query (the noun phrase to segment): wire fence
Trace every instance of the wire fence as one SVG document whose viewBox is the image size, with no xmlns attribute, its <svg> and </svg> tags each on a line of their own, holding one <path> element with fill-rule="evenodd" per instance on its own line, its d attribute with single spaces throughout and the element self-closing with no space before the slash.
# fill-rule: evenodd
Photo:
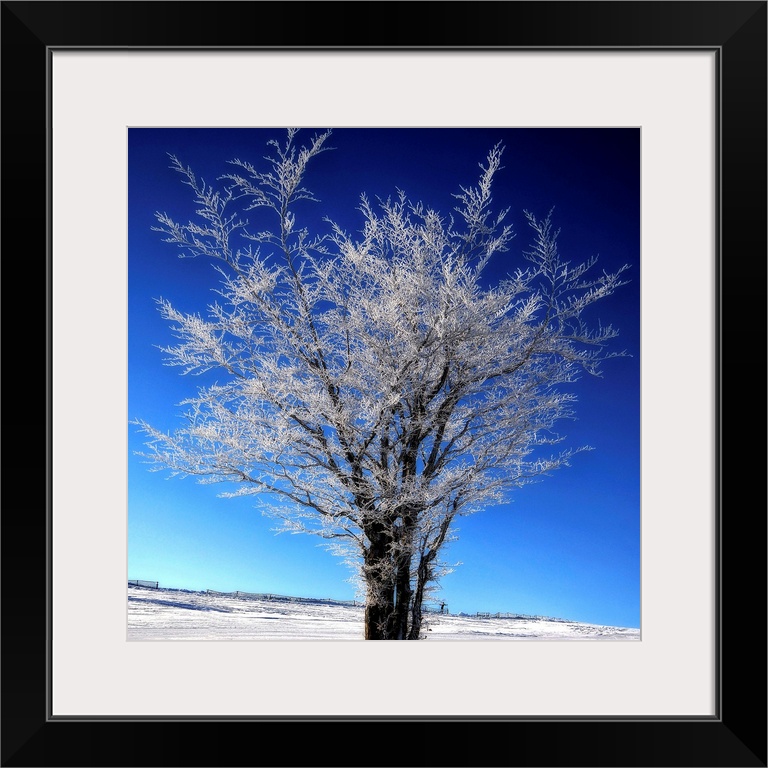
<svg viewBox="0 0 768 768">
<path fill-rule="evenodd" d="M 210 595 L 236 598 L 241 599 L 259 600 L 285 602 L 315 604 L 328 604 L 339 605 L 360 606 L 364 605 L 361 601 L 349 600 L 339 600 L 331 598 L 311 598 L 280 595 L 272 593 L 254 593 L 238 591 L 232 592 L 221 592 L 209 589 L 205 592 Z"/>
<path fill-rule="evenodd" d="M 342 600 L 331 598 L 312 598 L 281 595 L 270 593 L 254 593 L 238 591 L 232 592 L 224 592 L 208 589 L 205 593 L 213 596 L 230 597 L 240 599 L 262 600 L 269 601 L 299 603 L 309 604 L 340 605 L 363 607 L 365 605 L 364 601 L 356 600 Z M 433 607 L 423 606 L 422 611 L 426 613 L 439 613 L 448 614 L 447 608 L 443 603 L 442 607 Z"/>
<path fill-rule="evenodd" d="M 358 600 L 341 600 L 330 598 L 312 598 L 281 595 L 270 593 L 253 593 L 240 591 L 228 592 L 223 592 L 207 589 L 206 594 L 214 596 L 240 599 L 312 604 L 337 605 L 355 606 L 362 607 L 366 603 Z M 540 615 L 532 615 L 519 613 L 489 612 L 477 612 L 474 617 L 484 619 L 496 618 L 535 621 L 556 621 L 563 622 L 568 620 Z M 449 614 L 448 606 L 444 603 L 438 605 L 422 606 L 422 613 Z M 129 586 L 159 589 L 159 582 L 142 580 L 128 580 Z M 461 613 L 460 615 L 473 615 Z"/>
<path fill-rule="evenodd" d="M 475 614 L 475 618 L 497 618 L 514 619 L 540 621 L 566 621 L 568 620 L 540 615 L 532 615 L 517 613 L 499 613 L 479 612 Z"/>
</svg>

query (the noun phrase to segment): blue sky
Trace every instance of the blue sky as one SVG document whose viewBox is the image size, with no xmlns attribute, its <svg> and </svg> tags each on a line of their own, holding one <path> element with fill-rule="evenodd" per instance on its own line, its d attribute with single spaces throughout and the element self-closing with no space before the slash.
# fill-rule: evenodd
<svg viewBox="0 0 768 768">
<path fill-rule="evenodd" d="M 614 347 L 631 355 L 605 362 L 603 378 L 585 377 L 575 384 L 577 420 L 560 425 L 568 446 L 592 445 L 595 450 L 577 455 L 570 466 L 513 494 L 511 502 L 461 519 L 445 559 L 460 565 L 441 581 L 441 595 L 451 612 L 516 611 L 619 626 L 640 627 L 640 129 L 503 129 L 420 128 L 416 129 L 335 129 L 328 145 L 336 148 L 315 158 L 305 183 L 322 202 L 304 204 L 298 212 L 309 226 L 326 232 L 325 215 L 352 231 L 360 226 L 359 195 L 386 197 L 399 189 L 447 214 L 461 185 L 474 184 L 489 149 L 500 140 L 506 147 L 493 195 L 498 207 L 507 207 L 517 235 L 509 252 L 497 256 L 487 275 L 492 281 L 518 267 L 530 242 L 524 209 L 542 219 L 553 205 L 562 256 L 577 264 L 596 254 L 599 268 L 610 272 L 627 263 L 629 284 L 591 308 L 590 318 L 621 330 Z M 275 522 L 258 512 L 258 498 L 221 499 L 216 495 L 226 488 L 152 472 L 134 452 L 142 450 L 143 435 L 129 428 L 128 578 L 152 579 L 167 587 L 246 591 L 352 599 L 348 568 L 311 537 L 273 533 Z M 269 139 L 283 139 L 282 129 L 135 128 L 129 129 L 129 419 L 142 418 L 160 429 L 174 429 L 181 412 L 176 403 L 194 392 L 200 382 L 164 365 L 159 347 L 173 339 L 153 300 L 162 296 L 183 312 L 204 311 L 218 282 L 212 264 L 202 259 L 178 259 L 178 251 L 151 230 L 158 210 L 184 223 L 194 215 L 190 191 L 169 167 L 168 152 L 210 183 L 230 169 L 226 161 L 237 158 L 259 164 Z"/>
</svg>

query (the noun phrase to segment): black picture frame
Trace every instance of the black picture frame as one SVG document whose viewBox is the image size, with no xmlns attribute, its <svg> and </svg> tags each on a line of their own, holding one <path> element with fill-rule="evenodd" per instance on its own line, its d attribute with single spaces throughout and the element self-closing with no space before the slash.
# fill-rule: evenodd
<svg viewBox="0 0 768 768">
<path fill-rule="evenodd" d="M 45 325 L 34 338 L 9 301 L 4 337 L 8 376 L 6 428 L 14 438 L 16 417 L 27 423 L 45 407 L 45 484 L 40 459 L 32 462 L 27 451 L 7 450 L 9 493 L 2 520 L 2 766 L 238 766 L 242 765 L 607 766 L 766 766 L 766 565 L 765 454 L 753 445 L 765 426 L 766 209 L 766 2 L 574 2 L 2 2 L 2 179 L 6 285 L 35 303 L 25 311 Z M 51 359 L 49 71 L 51 51 L 57 48 L 241 47 L 281 48 L 479 48 L 710 49 L 719 58 L 719 276 L 716 327 L 718 365 L 717 462 L 717 714 L 711 718 L 582 718 L 526 719 L 314 717 L 288 719 L 208 718 L 52 718 L 50 713 L 51 523 Z M 28 362 L 45 358 L 46 396 L 30 399 Z M 46 354 L 37 351 L 44 335 Z M 45 308 L 41 289 L 46 274 Z"/>
</svg>

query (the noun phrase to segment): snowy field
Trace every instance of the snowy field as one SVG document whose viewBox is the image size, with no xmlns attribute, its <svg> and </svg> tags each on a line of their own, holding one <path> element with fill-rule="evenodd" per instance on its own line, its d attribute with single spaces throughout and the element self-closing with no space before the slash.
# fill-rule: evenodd
<svg viewBox="0 0 768 768">
<path fill-rule="evenodd" d="M 363 607 L 330 603 L 305 603 L 247 598 L 172 589 L 157 589 L 129 586 L 128 591 L 128 641 L 186 640 L 198 641 L 221 640 L 232 641 L 277 640 L 363 640 Z M 431 641 L 511 640 L 612 641 L 640 640 L 640 629 L 611 627 L 560 620 L 529 618 L 484 618 L 462 615 L 447 615 L 427 613 L 424 627 L 424 636 Z"/>
</svg>

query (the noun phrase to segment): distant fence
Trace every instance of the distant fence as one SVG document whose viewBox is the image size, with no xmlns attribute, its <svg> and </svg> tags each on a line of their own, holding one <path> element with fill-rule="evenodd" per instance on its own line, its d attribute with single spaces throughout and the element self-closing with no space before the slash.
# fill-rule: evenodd
<svg viewBox="0 0 768 768">
<path fill-rule="evenodd" d="M 238 591 L 232 592 L 223 592 L 207 589 L 206 594 L 214 596 L 242 599 L 260 600 L 280 602 L 313 604 L 359 606 L 364 606 L 364 601 L 348 600 L 339 600 L 331 598 L 312 598 L 281 595 L 270 593 L 254 593 Z M 565 622 L 569 620 L 539 615 L 532 615 L 517 613 L 503 613 L 477 612 L 474 617 L 484 619 L 498 618 L 507 619 L 519 619 L 533 621 L 547 621 Z M 128 586 L 142 587 L 159 589 L 159 582 L 142 580 L 128 580 Z M 447 606 L 443 603 L 440 607 L 423 605 L 422 609 L 423 613 L 449 614 Z M 462 613 L 461 616 L 472 615 Z"/>
<path fill-rule="evenodd" d="M 474 615 L 478 618 L 498 618 L 519 619 L 539 621 L 557 621 L 564 622 L 568 620 L 538 615 L 531 615 L 516 613 L 495 613 L 479 612 Z"/>
<path fill-rule="evenodd" d="M 361 607 L 365 605 L 365 601 L 349 600 L 341 600 L 330 598 L 312 598 L 281 595 L 270 593 L 253 593 L 240 591 L 228 592 L 223 592 L 207 589 L 205 593 L 214 596 L 256 600 L 310 604 L 339 605 L 356 606 Z M 422 613 L 434 613 L 449 614 L 447 607 L 443 604 L 443 608 L 437 607 L 422 606 Z"/>
<path fill-rule="evenodd" d="M 351 600 L 338 600 L 330 598 L 325 599 L 321 598 L 310 598 L 286 596 L 269 593 L 252 593 L 239 591 L 231 592 L 221 592 L 208 589 L 206 593 L 212 595 L 230 597 L 241 599 L 247 599 L 297 603 L 342 605 L 359 606 L 364 604 L 359 601 Z"/>
</svg>

